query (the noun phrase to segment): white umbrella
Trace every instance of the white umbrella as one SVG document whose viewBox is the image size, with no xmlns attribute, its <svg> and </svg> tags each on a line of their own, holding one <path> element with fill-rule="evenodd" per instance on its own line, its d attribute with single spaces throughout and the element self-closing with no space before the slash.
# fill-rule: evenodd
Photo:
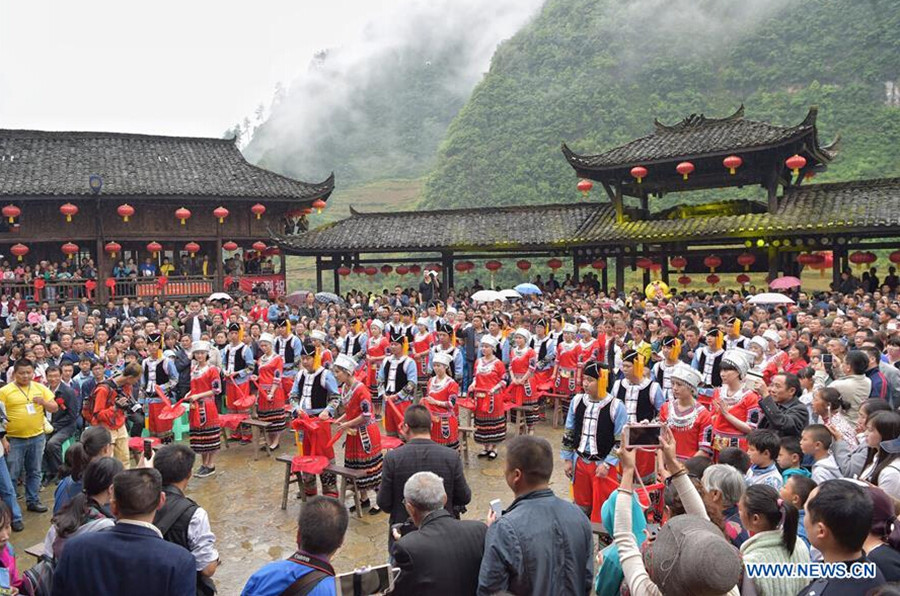
<svg viewBox="0 0 900 596">
<path fill-rule="evenodd" d="M 508 299 L 521 299 L 522 295 L 514 289 L 506 289 L 499 291 L 500 295 Z"/>
<path fill-rule="evenodd" d="M 753 296 L 748 300 L 749 304 L 794 304 L 794 300 L 784 294 L 771 292 L 761 293 Z"/>
<path fill-rule="evenodd" d="M 478 302 L 482 302 L 505 301 L 506 299 L 501 293 L 496 291 L 490 290 L 480 290 L 472 295 L 471 298 L 474 301 Z"/>
<path fill-rule="evenodd" d="M 208 297 L 207 301 L 214 301 L 218 300 L 225 301 L 231 301 L 232 297 L 228 294 L 223 292 L 215 292 Z"/>
</svg>

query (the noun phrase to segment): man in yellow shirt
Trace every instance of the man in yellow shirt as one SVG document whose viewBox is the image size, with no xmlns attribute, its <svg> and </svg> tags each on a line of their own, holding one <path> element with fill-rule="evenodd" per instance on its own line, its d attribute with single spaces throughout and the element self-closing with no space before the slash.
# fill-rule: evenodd
<svg viewBox="0 0 900 596">
<path fill-rule="evenodd" d="M 56 412 L 58 407 L 53 394 L 46 386 L 34 381 L 34 364 L 25 358 L 15 362 L 13 372 L 13 382 L 0 388 L 0 399 L 6 407 L 8 419 L 6 438 L 9 442 L 9 451 L 7 461 L 11 478 L 18 479 L 24 469 L 26 476 L 26 504 L 29 511 L 44 513 L 49 509 L 39 501 L 39 497 L 45 436 L 44 428 L 45 412 Z"/>
</svg>

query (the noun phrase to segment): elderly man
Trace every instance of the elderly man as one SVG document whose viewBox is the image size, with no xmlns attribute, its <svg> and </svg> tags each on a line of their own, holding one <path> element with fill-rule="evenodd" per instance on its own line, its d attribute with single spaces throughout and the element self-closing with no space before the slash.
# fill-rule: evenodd
<svg viewBox="0 0 900 596">
<path fill-rule="evenodd" d="M 774 430 L 781 437 L 794 436 L 799 438 L 801 432 L 810 419 L 806 406 L 799 399 L 802 390 L 798 377 L 791 373 L 779 373 L 774 376 L 769 387 L 769 395 L 760 399 L 758 403 L 764 415 L 763 419 L 758 423 L 758 428 Z"/>
<path fill-rule="evenodd" d="M 482 522 L 457 520 L 444 508 L 447 500 L 443 479 L 431 472 L 419 472 L 410 477 L 404 487 L 404 506 L 417 530 L 400 537 L 397 529 L 393 554 L 395 565 L 401 569 L 393 594 L 397 596 L 425 594 L 441 594 L 445 596 L 467 596 L 476 592 L 487 527 Z"/>
</svg>

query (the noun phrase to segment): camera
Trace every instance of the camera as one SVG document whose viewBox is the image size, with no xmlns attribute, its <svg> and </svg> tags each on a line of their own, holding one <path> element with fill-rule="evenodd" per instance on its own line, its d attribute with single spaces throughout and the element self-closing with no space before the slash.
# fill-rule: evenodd
<svg viewBox="0 0 900 596">
<path fill-rule="evenodd" d="M 648 424 L 626 424 L 623 430 L 623 443 L 626 448 L 639 448 L 647 450 L 656 449 L 660 447 L 660 441 L 663 425 L 658 423 L 652 423 Z"/>
</svg>

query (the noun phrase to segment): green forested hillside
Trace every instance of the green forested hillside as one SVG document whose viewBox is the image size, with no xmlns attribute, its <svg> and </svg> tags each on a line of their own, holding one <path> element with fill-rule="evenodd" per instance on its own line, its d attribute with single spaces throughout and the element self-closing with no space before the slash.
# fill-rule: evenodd
<svg viewBox="0 0 900 596">
<path fill-rule="evenodd" d="M 762 0 L 740 3 L 729 0 L 547 0 L 539 16 L 496 51 L 489 73 L 454 120 L 439 151 L 437 165 L 426 184 L 423 205 L 431 208 L 567 201 L 577 198 L 574 174 L 559 150 L 563 140 L 578 153 L 594 153 L 650 132 L 653 118 L 672 123 L 695 111 L 718 117 L 730 114 L 743 102 L 748 118 L 788 125 L 801 121 L 810 105 L 819 105 L 820 141 L 824 143 L 841 134 L 840 154 L 822 180 L 900 175 L 900 91 L 889 97 L 890 86 L 900 82 L 900 3 L 895 0 Z"/>
</svg>

